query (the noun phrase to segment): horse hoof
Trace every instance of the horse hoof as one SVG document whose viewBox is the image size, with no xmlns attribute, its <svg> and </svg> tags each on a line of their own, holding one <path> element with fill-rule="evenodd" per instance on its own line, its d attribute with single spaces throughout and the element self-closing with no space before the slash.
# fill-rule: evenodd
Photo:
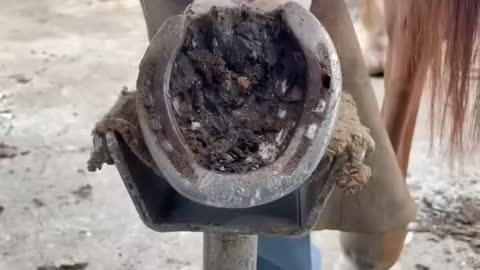
<svg viewBox="0 0 480 270">
<path fill-rule="evenodd" d="M 361 269 L 356 266 L 355 266 L 353 262 L 343 255 L 341 255 L 337 260 L 334 267 L 334 270 L 359 270 Z"/>
<path fill-rule="evenodd" d="M 334 267 L 334 270 L 384 270 L 386 266 L 379 265 L 375 266 L 375 265 L 370 264 L 367 266 L 363 266 L 357 265 L 351 260 L 344 255 L 342 254 L 337 260 Z M 390 268 L 388 269 L 393 270 L 402 270 L 401 266 L 400 265 L 398 261 L 397 263 Z"/>
</svg>

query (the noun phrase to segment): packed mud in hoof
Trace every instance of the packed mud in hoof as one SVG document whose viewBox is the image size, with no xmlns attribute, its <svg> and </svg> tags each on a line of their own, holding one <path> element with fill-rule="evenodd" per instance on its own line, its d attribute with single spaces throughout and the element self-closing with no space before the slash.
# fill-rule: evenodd
<svg viewBox="0 0 480 270">
<path fill-rule="evenodd" d="M 180 50 L 173 68 L 170 84 L 170 94 L 177 125 L 184 140 L 200 165 L 210 170 L 229 173 L 242 173 L 262 167 L 274 161 L 288 145 L 302 112 L 305 84 L 306 66 L 304 56 L 297 41 L 283 23 L 279 11 L 266 14 L 259 14 L 246 9 L 212 9 L 209 13 L 194 20 L 188 28 L 184 45 Z"/>
</svg>

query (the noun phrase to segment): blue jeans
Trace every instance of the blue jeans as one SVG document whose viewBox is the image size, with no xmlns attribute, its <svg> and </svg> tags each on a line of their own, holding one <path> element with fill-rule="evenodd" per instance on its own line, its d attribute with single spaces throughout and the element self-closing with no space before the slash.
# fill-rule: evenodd
<svg viewBox="0 0 480 270">
<path fill-rule="evenodd" d="M 321 259 L 320 252 L 313 245 L 310 240 L 310 236 L 308 235 L 303 237 L 295 238 L 273 237 L 259 236 L 258 241 L 258 246 L 257 269 L 260 270 L 288 270 L 292 269 L 297 270 L 321 270 Z"/>
</svg>

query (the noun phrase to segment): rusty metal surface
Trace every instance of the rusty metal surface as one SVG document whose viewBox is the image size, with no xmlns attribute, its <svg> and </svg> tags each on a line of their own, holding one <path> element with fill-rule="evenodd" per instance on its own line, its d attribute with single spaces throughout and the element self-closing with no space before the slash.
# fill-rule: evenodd
<svg viewBox="0 0 480 270">
<path fill-rule="evenodd" d="M 170 186 L 163 176 L 158 174 L 147 166 L 134 154 L 120 138 L 113 133 L 107 133 L 106 138 L 110 154 L 130 196 L 143 222 L 151 229 L 160 232 L 189 231 L 204 232 L 253 234 L 278 235 L 303 235 L 313 230 L 324 205 L 334 185 L 334 178 L 328 176 L 331 164 L 327 161 L 319 166 L 316 175 L 303 184 L 300 188 L 286 196 L 274 202 L 255 207 L 243 209 L 233 209 L 210 207 L 188 199 L 183 196 Z"/>
</svg>

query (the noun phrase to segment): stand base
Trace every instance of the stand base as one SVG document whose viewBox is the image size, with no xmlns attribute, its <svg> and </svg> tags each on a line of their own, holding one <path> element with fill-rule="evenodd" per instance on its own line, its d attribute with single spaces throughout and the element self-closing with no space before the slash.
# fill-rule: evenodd
<svg viewBox="0 0 480 270">
<path fill-rule="evenodd" d="M 257 270 L 257 236 L 255 235 L 224 234 L 210 233 L 204 233 L 204 263 L 203 270 Z"/>
</svg>

